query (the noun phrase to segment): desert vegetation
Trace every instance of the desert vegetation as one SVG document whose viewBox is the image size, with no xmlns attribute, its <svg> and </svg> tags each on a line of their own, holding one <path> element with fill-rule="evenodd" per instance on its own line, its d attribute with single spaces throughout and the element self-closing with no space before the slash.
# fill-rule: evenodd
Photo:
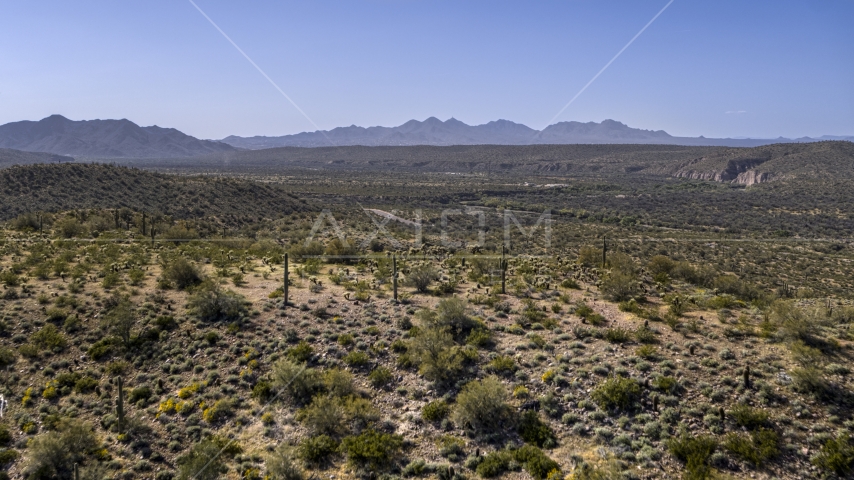
<svg viewBox="0 0 854 480">
<path fill-rule="evenodd" d="M 42 209 L 14 206 L 0 232 L 0 370 L 4 405 L 0 428 L 0 478 L 318 478 L 323 476 L 377 478 L 676 478 L 846 478 L 854 468 L 851 363 L 852 340 L 851 247 L 839 236 L 809 242 L 810 235 L 828 232 L 805 220 L 785 224 L 792 236 L 763 236 L 777 229 L 778 216 L 757 213 L 755 218 L 720 218 L 734 230 L 700 229 L 701 218 L 677 231 L 671 228 L 692 213 L 661 205 L 635 217 L 636 205 L 613 208 L 615 195 L 653 186 L 585 178 L 560 191 L 495 185 L 473 190 L 474 178 L 401 177 L 400 183 L 331 175 L 321 178 L 297 175 L 287 180 L 265 177 L 268 187 L 254 192 L 252 179 L 226 180 L 234 199 L 275 193 L 291 210 L 260 202 L 251 215 L 232 222 L 231 207 L 201 204 L 208 215 L 165 211 L 165 203 L 127 206 L 53 199 Z M 551 201 L 556 209 L 548 246 L 542 235 L 514 234 L 503 250 L 503 218 L 491 214 L 485 221 L 484 246 L 463 213 L 442 232 L 436 228 L 448 203 L 484 209 L 508 206 L 538 213 L 524 224 L 530 227 Z M 210 179 L 181 177 L 106 166 L 74 166 L 108 182 L 162 182 L 192 198 L 204 198 Z M 354 205 L 353 199 L 410 218 L 408 207 L 423 208 L 423 243 L 416 244 L 411 226 L 388 222 L 383 233 Z M 676 180 L 663 186 L 664 198 L 726 198 L 751 192 L 707 182 Z M 328 224 L 313 231 L 321 205 L 335 215 L 344 239 Z M 25 191 L 25 170 L 0 170 L 18 191 Z M 760 184 L 750 201 L 774 203 L 779 193 Z M 734 236 L 740 228 L 762 237 Z M 411 182 L 423 182 L 415 199 Z"/>
</svg>

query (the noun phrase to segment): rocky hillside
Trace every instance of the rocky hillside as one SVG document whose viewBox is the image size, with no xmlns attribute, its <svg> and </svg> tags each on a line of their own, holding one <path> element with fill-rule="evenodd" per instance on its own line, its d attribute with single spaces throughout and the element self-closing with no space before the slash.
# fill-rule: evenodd
<svg viewBox="0 0 854 480">
<path fill-rule="evenodd" d="M 776 180 L 817 178 L 834 179 L 851 178 L 854 172 L 854 143 L 843 141 L 829 141 L 797 144 L 779 144 L 748 148 L 716 147 L 692 147 L 669 145 L 529 145 L 525 146 L 485 145 L 374 147 L 353 146 L 347 147 L 299 148 L 292 147 L 234 152 L 195 158 L 143 162 L 139 166 L 273 171 L 291 168 L 334 169 L 372 171 L 477 173 L 563 176 L 594 175 L 638 175 L 671 176 L 748 185 Z"/>
<path fill-rule="evenodd" d="M 0 148 L 0 168 L 15 165 L 25 165 L 41 163 L 50 163 L 73 162 L 74 158 L 54 154 L 34 152 L 26 152 L 12 149 Z"/>
<path fill-rule="evenodd" d="M 186 157 L 221 152 L 234 151 L 234 147 L 218 142 L 197 139 L 172 128 L 162 128 L 157 126 L 141 127 L 126 119 L 112 120 L 72 121 L 60 115 L 53 115 L 38 121 L 23 121 L 10 123 L 0 126 L 0 147 L 33 152 L 46 152 L 55 154 L 89 158 L 163 158 Z"/>
<path fill-rule="evenodd" d="M 296 212 L 314 210 L 310 206 L 293 196 L 283 186 L 230 179 L 215 179 L 203 177 L 177 177 L 137 169 L 97 164 L 45 164 L 13 167 L 0 170 L 0 219 L 8 219 L 34 211 L 52 211 L 97 208 L 131 208 L 135 210 L 161 213 L 176 218 L 217 218 L 226 223 L 245 223 L 267 218 L 276 218 Z"/>
<path fill-rule="evenodd" d="M 807 144 L 783 144 L 764 146 L 748 149 L 727 149 L 697 158 L 679 167 L 674 176 L 681 177 L 749 185 L 780 179 L 809 178 L 830 178 L 851 177 L 854 164 L 854 142 L 819 142 Z"/>
</svg>

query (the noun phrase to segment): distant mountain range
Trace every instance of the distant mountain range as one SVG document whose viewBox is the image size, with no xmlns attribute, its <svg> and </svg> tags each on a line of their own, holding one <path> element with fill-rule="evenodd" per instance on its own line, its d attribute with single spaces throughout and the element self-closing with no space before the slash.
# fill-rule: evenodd
<svg viewBox="0 0 854 480">
<path fill-rule="evenodd" d="M 157 159 L 189 158 L 217 154 L 282 147 L 375 146 L 407 146 L 585 144 L 626 144 L 751 147 L 777 143 L 812 142 L 824 140 L 841 140 L 854 141 L 854 136 L 787 139 L 782 137 L 771 139 L 676 137 L 665 132 L 633 128 L 614 120 L 583 123 L 573 121 L 556 123 L 540 131 L 508 120 L 499 120 L 480 125 L 471 126 L 453 118 L 444 121 L 431 117 L 423 121 L 411 120 L 397 127 L 341 127 L 326 131 L 307 132 L 277 137 L 247 137 L 229 136 L 219 141 L 198 139 L 172 128 L 142 127 L 128 120 L 104 120 L 72 121 L 60 115 L 53 115 L 38 121 L 21 121 L 0 125 L 0 149 L 11 149 L 27 152 L 41 152 L 83 159 L 119 159 L 124 158 Z M 11 152 L 5 151 L 3 163 L 33 163 L 34 159 L 18 155 L 13 161 Z"/>
<path fill-rule="evenodd" d="M 424 145 L 438 146 L 463 145 L 598 144 L 659 144 L 693 146 L 718 146 L 751 147 L 777 143 L 810 142 L 825 140 L 843 140 L 854 141 L 854 136 L 788 139 L 781 137 L 774 139 L 759 139 L 729 138 L 721 139 L 698 137 L 675 137 L 662 130 L 653 131 L 633 128 L 615 120 L 605 120 L 600 123 L 562 122 L 551 125 L 541 131 L 507 120 L 492 121 L 486 124 L 471 126 L 453 118 L 443 122 L 433 116 L 422 122 L 411 120 L 397 127 L 361 127 L 357 126 L 341 127 L 326 131 L 305 132 L 297 134 L 274 137 L 259 136 L 251 137 L 228 136 L 220 141 L 238 148 L 253 150 L 280 147 L 311 147 L 359 145 L 366 146 L 401 146 Z"/>
<path fill-rule="evenodd" d="M 0 126 L 0 148 L 4 148 L 32 152 L 44 152 L 81 158 L 166 158 L 189 157 L 236 150 L 232 146 L 219 142 L 207 140 L 200 140 L 172 128 L 162 128 L 157 126 L 141 127 L 128 120 L 106 120 L 72 121 L 60 115 L 53 115 L 38 121 L 22 121 L 10 123 Z"/>
</svg>

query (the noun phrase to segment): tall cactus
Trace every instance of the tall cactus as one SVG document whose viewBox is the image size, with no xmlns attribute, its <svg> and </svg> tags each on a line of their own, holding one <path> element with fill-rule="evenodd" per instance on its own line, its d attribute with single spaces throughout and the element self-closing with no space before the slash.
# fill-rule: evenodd
<svg viewBox="0 0 854 480">
<path fill-rule="evenodd" d="M 285 253 L 284 258 L 284 283 L 283 288 L 284 302 L 285 307 L 288 305 L 289 291 L 289 260 L 288 253 Z"/>
<path fill-rule="evenodd" d="M 607 237 L 603 236 L 602 257 L 602 267 L 604 270 L 606 266 L 607 254 L 607 247 L 606 238 Z"/>
<path fill-rule="evenodd" d="M 124 402 L 123 377 L 117 377 L 118 385 L 118 400 L 116 408 L 118 419 L 118 429 L 119 433 L 122 433 L 124 428 Z"/>
<path fill-rule="evenodd" d="M 393 285 L 393 296 L 394 300 L 398 300 L 398 275 L 397 268 L 396 255 L 392 257 L 392 263 L 393 271 L 392 275 Z"/>
<path fill-rule="evenodd" d="M 500 262 L 501 278 L 501 293 L 506 295 L 506 275 L 507 263 L 505 257 L 505 248 L 502 244 L 502 254 Z"/>
</svg>

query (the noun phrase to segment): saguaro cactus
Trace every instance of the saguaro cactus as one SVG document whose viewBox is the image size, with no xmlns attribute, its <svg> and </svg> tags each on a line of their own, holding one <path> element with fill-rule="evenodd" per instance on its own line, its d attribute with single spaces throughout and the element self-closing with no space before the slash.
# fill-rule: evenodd
<svg viewBox="0 0 854 480">
<path fill-rule="evenodd" d="M 501 291 L 502 294 L 506 294 L 506 275 L 507 263 L 505 257 L 505 248 L 502 244 L 502 254 L 500 262 L 501 276 L 501 280 L 502 284 Z"/>
<path fill-rule="evenodd" d="M 118 429 L 119 433 L 123 433 L 124 421 L 124 398 L 123 381 L 122 377 L 117 377 L 118 387 L 118 400 L 116 408 L 118 420 Z"/>
<path fill-rule="evenodd" d="M 602 267 L 603 269 L 606 267 L 607 249 L 606 238 L 607 237 L 603 236 L 602 257 Z"/>
<path fill-rule="evenodd" d="M 392 264 L 393 270 L 392 274 L 393 288 L 393 296 L 394 300 L 398 300 L 398 276 L 397 267 L 396 256 L 392 256 Z"/>
<path fill-rule="evenodd" d="M 284 304 L 286 307 L 288 303 L 289 293 L 289 257 L 287 253 L 285 253 L 284 258 L 284 283 L 283 288 Z"/>
</svg>

